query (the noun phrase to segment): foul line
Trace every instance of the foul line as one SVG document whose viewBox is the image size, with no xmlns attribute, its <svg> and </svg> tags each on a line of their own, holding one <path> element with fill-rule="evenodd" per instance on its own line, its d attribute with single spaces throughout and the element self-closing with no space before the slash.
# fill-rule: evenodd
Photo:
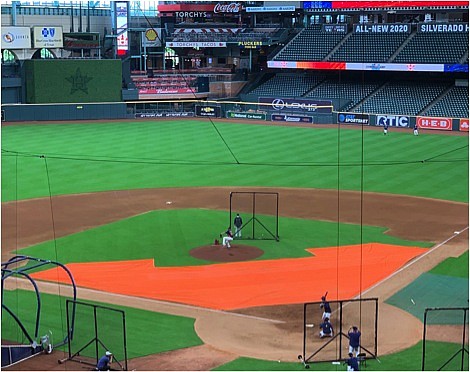
<svg viewBox="0 0 470 372">
<path fill-rule="evenodd" d="M 432 248 L 425 253 L 417 257 L 401 268 L 382 280 L 374 285 L 363 292 L 363 294 L 368 292 L 392 278 L 392 277 L 406 269 L 420 260 L 433 252 L 437 249 L 444 245 L 451 240 L 462 233 L 463 232 L 469 229 L 469 225 L 463 229 L 454 233 L 454 234 L 442 242 L 437 244 L 437 245 Z M 359 296 L 354 297 L 358 299 Z"/>
</svg>

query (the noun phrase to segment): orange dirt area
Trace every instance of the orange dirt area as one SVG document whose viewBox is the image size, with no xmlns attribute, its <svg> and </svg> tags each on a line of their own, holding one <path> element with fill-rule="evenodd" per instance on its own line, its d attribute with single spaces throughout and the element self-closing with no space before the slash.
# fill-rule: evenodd
<svg viewBox="0 0 470 372">
<path fill-rule="evenodd" d="M 308 302 L 313 298 L 319 298 L 328 290 L 330 300 L 352 298 L 371 286 L 394 272 L 410 260 L 428 250 L 423 248 L 368 243 L 370 244 L 314 249 L 307 249 L 314 257 L 281 259 L 179 267 L 154 267 L 153 259 L 111 262 L 87 263 L 75 263 L 66 265 L 73 274 L 78 286 L 127 295 L 176 302 L 220 310 L 230 310 L 248 307 L 289 304 Z M 46 271 L 30 274 L 33 278 L 42 280 L 68 282 L 69 278 L 63 271 L 55 268 Z"/>
</svg>

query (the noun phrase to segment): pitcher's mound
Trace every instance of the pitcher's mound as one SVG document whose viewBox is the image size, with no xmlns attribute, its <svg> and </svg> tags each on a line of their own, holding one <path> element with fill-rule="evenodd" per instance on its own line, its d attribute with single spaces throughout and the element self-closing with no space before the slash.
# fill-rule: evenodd
<svg viewBox="0 0 470 372">
<path fill-rule="evenodd" d="M 221 245 L 210 245 L 198 247 L 193 249 L 189 252 L 191 256 L 199 259 L 217 262 L 227 262 L 246 261 L 254 259 L 263 255 L 264 251 L 256 247 L 252 246 L 243 245 L 237 244 L 231 244 L 231 249 L 225 248 Z"/>
</svg>

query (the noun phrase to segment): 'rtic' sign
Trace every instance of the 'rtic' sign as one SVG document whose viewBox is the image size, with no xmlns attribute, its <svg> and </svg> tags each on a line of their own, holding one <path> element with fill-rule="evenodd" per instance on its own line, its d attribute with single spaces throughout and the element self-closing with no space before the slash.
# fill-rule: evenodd
<svg viewBox="0 0 470 372">
<path fill-rule="evenodd" d="M 417 117 L 417 123 L 418 127 L 424 129 L 447 130 L 452 130 L 452 119 L 448 118 L 436 117 Z"/>
<path fill-rule="evenodd" d="M 408 116 L 386 115 L 377 115 L 377 126 L 385 126 L 385 125 L 393 127 L 408 127 L 409 125 L 409 118 Z"/>
</svg>

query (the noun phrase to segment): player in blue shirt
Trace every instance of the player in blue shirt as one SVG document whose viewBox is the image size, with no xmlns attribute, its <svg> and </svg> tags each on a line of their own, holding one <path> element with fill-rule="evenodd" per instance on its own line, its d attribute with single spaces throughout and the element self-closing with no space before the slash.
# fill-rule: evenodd
<svg viewBox="0 0 470 372">
<path fill-rule="evenodd" d="M 329 303 L 326 299 L 326 296 L 322 296 L 321 298 L 322 302 L 319 307 L 323 309 L 322 321 L 325 321 L 326 318 L 330 318 L 331 316 L 331 308 Z"/>
<path fill-rule="evenodd" d="M 359 327 L 353 326 L 349 329 L 348 333 L 349 341 L 349 353 L 355 353 L 356 358 L 358 354 L 359 354 L 361 333 L 358 328 Z"/>
<path fill-rule="evenodd" d="M 109 371 L 110 369 L 110 364 L 112 360 L 112 355 L 113 355 L 110 351 L 106 351 L 105 355 L 100 358 L 96 367 L 98 371 Z"/>
<path fill-rule="evenodd" d="M 320 338 L 328 337 L 332 337 L 334 333 L 333 327 L 329 321 L 329 319 L 327 316 L 322 323 L 320 325 Z"/>
<path fill-rule="evenodd" d="M 359 367 L 357 358 L 352 354 L 354 353 L 349 353 L 349 359 L 345 361 L 345 364 L 347 364 L 347 371 L 359 371 Z"/>
</svg>

